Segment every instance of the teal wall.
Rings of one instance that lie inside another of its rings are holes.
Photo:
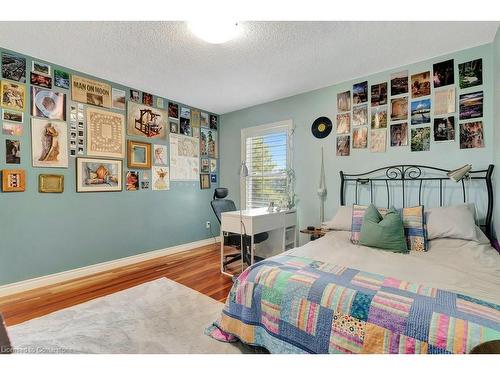
[[[220,133],[220,143],[224,145],[221,151],[221,178],[220,185],[229,188],[234,199],[238,201],[239,181],[237,173],[240,156],[240,130],[244,128],[288,119],[292,119],[296,129],[294,139],[294,167],[297,179],[296,190],[299,199],[298,208],[299,226],[319,225],[319,200],[316,193],[319,182],[320,148],[324,146],[326,181],[328,194],[325,206],[325,219],[330,218],[339,204],[339,171],[354,172],[361,172],[392,164],[407,163],[455,168],[466,163],[472,163],[475,169],[484,168],[493,161],[494,148],[493,127],[493,44],[489,44],[438,57],[406,66],[399,67],[386,71],[328,87],[222,115]],[[485,148],[460,151],[458,141],[458,125],[456,135],[457,141],[449,143],[436,143],[431,139],[431,150],[427,152],[411,152],[409,147],[387,147],[385,153],[372,153],[368,150],[351,150],[351,157],[336,157],[335,152],[335,136],[332,134],[321,140],[314,138],[310,131],[312,122],[319,116],[327,116],[335,122],[336,114],[336,94],[346,90],[352,90],[352,84],[367,80],[369,85],[391,80],[389,74],[408,69],[410,75],[426,71],[432,71],[432,64],[453,58],[455,63],[455,82],[458,83],[458,64],[478,58],[483,58],[483,86],[461,90],[457,89],[456,95],[458,112],[458,98],[460,93],[484,90],[484,124]],[[476,199],[480,210],[485,207],[484,194],[485,190],[478,190],[476,196],[472,185],[470,200]],[[428,205],[439,204],[435,194],[428,197]],[[395,200],[396,205],[401,201]],[[334,62],[331,68],[335,69]]]
[[[30,114],[28,108],[24,115],[24,132],[21,141],[21,165],[5,164],[5,139],[17,138],[0,134],[0,169],[14,169],[18,167],[26,170],[27,176],[26,191],[21,193],[0,193],[0,285],[67,270],[208,238],[212,235],[205,227],[205,221],[211,220],[213,233],[217,234],[219,229],[210,207],[211,190],[200,190],[198,182],[171,182],[169,191],[140,190],[136,192],[76,193],[75,158],[69,157],[69,168],[31,168]],[[65,178],[65,190],[63,194],[38,194],[38,175],[44,173],[64,174]],[[52,65],[52,71],[57,68],[86,77],[94,78],[126,91],[128,100],[130,88],[47,62]],[[168,140],[149,140],[139,137],[126,137],[149,142],[168,145]],[[70,91],[54,87],[55,91],[66,92],[68,105],[67,112],[69,118]],[[32,58],[26,55],[28,82]],[[27,108],[30,104],[29,87],[27,83]],[[128,169],[124,159],[124,174]],[[165,106],[169,102],[164,98]],[[156,95],[153,100],[156,106]]]
[[[494,112],[494,120],[493,122],[495,130],[494,138],[494,142],[496,146],[494,150],[494,164],[499,168],[494,175],[495,179],[494,179],[496,187],[500,186],[500,70],[499,66],[500,62],[500,27],[497,31],[493,44],[494,56],[494,64],[495,68],[494,75],[494,106],[496,109]],[[498,239],[500,232],[500,197],[496,196],[495,207],[493,219],[494,225],[494,229]]]

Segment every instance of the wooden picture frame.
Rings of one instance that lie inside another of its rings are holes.
[[[127,145],[127,151],[128,161],[127,165],[129,169],[151,169],[151,158],[151,144],[143,142],[128,140]]]
[[[64,175],[43,174],[39,174],[39,193],[63,193],[64,189]]]
[[[211,185],[210,180],[210,174],[200,174],[200,189],[210,189]]]
[[[21,169],[8,170],[4,169],[2,172],[2,192],[25,192],[26,178],[25,170]]]
[[[122,191],[123,177],[123,165],[122,160],[112,159],[81,158],[76,158],[76,190],[78,193],[87,192],[113,192]]]

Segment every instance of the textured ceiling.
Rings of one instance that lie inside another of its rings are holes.
[[[100,77],[220,114],[323,87],[351,79],[492,41],[499,22],[240,22],[242,32],[238,38],[223,45],[210,45],[193,36],[184,22],[0,22],[0,46],[27,54]]]

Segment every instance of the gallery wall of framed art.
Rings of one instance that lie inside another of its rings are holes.
[[[323,147],[326,182],[328,192],[325,204],[325,218],[332,217],[339,204],[339,171],[361,172],[399,163],[433,165],[451,169],[470,163],[476,168],[482,168],[494,162],[494,149],[498,143],[494,141],[493,109],[494,89],[493,74],[495,70],[492,43],[463,50],[379,72],[374,69],[374,73],[329,86],[326,80],[324,88],[221,115],[222,125],[218,140],[225,145],[221,157],[220,184],[232,191],[239,191],[239,178],[233,171],[238,170],[239,148],[230,146],[231,140],[238,139],[242,129],[260,124],[276,122],[291,119],[295,127],[294,140],[294,169],[296,176],[296,192],[300,201],[298,205],[298,221],[310,225],[319,225],[319,203],[317,191],[320,176],[321,152]],[[472,103],[483,100],[482,117],[460,120],[460,96],[464,102]],[[311,124],[320,117],[326,117],[334,124],[330,134],[323,138],[316,138],[311,131]],[[481,126],[476,122],[482,122],[483,142],[464,142],[473,146],[485,146],[460,148],[460,125],[469,123],[461,132],[477,134]],[[370,57],[359,51],[359,60],[351,63],[368,73],[372,71]],[[480,195],[485,190],[475,189],[472,182],[469,199],[483,205],[484,200]],[[411,145],[412,130],[415,138],[430,139],[428,151],[421,151],[423,142],[414,142],[414,152]],[[430,193],[427,203],[439,205],[439,194]],[[412,92],[412,75],[415,83],[422,79],[430,79],[428,84],[416,84]],[[453,60],[453,84],[450,83],[449,60]],[[369,199],[369,190],[362,188],[360,199]],[[434,84],[434,64],[439,72],[437,88]],[[457,195],[445,198],[451,200],[460,198],[460,187],[457,183]],[[478,77],[479,67],[475,60],[481,60],[482,78]],[[391,199],[400,203],[401,198],[396,191]],[[377,189],[382,194],[380,201],[385,202],[385,189]],[[421,123],[423,115],[430,117],[429,122]],[[450,92],[449,88],[455,88],[455,101]],[[414,125],[411,118],[412,104],[414,108]],[[434,125],[440,130],[435,137]],[[447,130],[454,126],[454,142],[452,132]],[[351,201],[352,190],[347,192]],[[392,140],[389,130],[393,128]],[[394,55],[399,52],[394,47]],[[391,94],[391,81],[394,90]]]
[[[11,235],[4,237],[0,257],[16,256],[24,262],[8,269],[0,268],[0,285],[6,283],[66,270],[149,251],[205,239],[212,235],[205,226],[206,220],[213,223],[212,231],[218,232],[217,223],[210,207],[211,189],[201,189],[201,154],[210,162],[208,186],[217,188],[219,155],[218,130],[220,118],[217,114],[144,91],[139,87],[129,87],[36,58],[0,48],[1,75],[0,80],[0,171],[4,171],[0,193],[0,204],[11,216],[1,227]],[[172,146],[192,145],[189,158],[185,157],[185,149],[180,151],[189,164],[181,162],[171,152]],[[38,245],[35,252],[30,242],[34,237]]]

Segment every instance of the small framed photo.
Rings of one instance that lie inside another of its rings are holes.
[[[217,176],[216,174],[212,174],[210,175],[211,179],[211,183],[217,183]]]
[[[133,169],[151,169],[151,144],[143,142],[128,140],[127,148],[128,152],[128,168]]]
[[[52,75],[51,74],[51,66],[45,63],[37,61],[32,61],[32,72],[48,76]]]
[[[24,192],[25,190],[26,177],[25,176],[25,171],[21,169],[17,169],[13,170],[2,170],[2,192]]]
[[[122,161],[114,159],[104,159],[82,158],[80,157],[76,159],[76,179],[77,177],[76,189],[78,193],[85,192],[105,192],[122,191]],[[81,154],[79,150],[77,154]]]
[[[24,120],[24,113],[7,109],[3,109],[2,112],[2,120],[11,122],[20,123],[22,124]]]
[[[200,174],[200,189],[210,189],[210,174]]]
[[[40,174],[39,177],[39,193],[63,193],[64,189],[64,175]]]

